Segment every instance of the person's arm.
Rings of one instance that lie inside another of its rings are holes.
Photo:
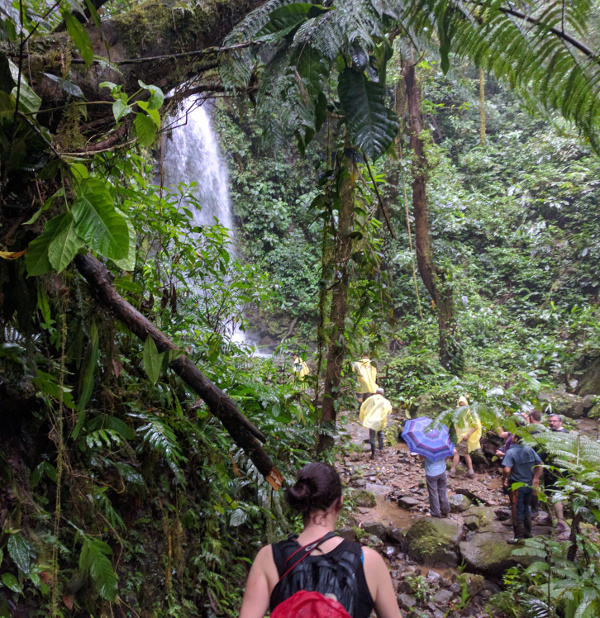
[[[248,577],[240,611],[239,618],[263,618],[266,614],[269,606],[270,598],[270,594],[267,575],[267,565],[273,562],[273,552],[270,545],[261,549],[257,555],[253,563]]]
[[[509,479],[511,471],[511,467],[505,465],[503,468],[503,476],[504,474],[503,485],[506,488],[510,487],[509,486]]]
[[[375,604],[375,610],[378,618],[403,618],[403,615],[398,605],[391,577],[386,564],[381,556],[374,550],[367,547],[363,547],[363,553],[365,560],[364,568],[368,586]]]
[[[535,466],[534,471],[534,473],[532,481],[532,485],[535,487],[539,487],[539,483],[543,470],[543,464],[540,463],[539,465]]]

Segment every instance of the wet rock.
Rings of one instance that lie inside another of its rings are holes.
[[[558,390],[553,390],[546,393],[540,393],[539,398],[540,402],[547,403],[554,413],[560,414],[569,418],[575,419],[583,417],[588,410],[592,407],[593,401],[591,397],[582,397]]]
[[[413,591],[412,585],[407,581],[405,580],[398,585],[397,591],[400,593],[411,594]]]
[[[408,554],[420,564],[428,566],[457,566],[459,561],[458,554],[458,543],[462,534],[462,527],[451,521],[440,519],[421,518],[411,526],[407,534]]]
[[[507,508],[499,508],[494,511],[494,512],[498,520],[503,521],[505,521],[511,518],[511,513],[509,509]]]
[[[468,497],[462,494],[457,494],[449,497],[449,501],[451,512],[457,513],[466,511],[471,505],[471,502]]]
[[[438,573],[434,571],[428,571],[426,577],[427,580],[433,583],[434,582],[438,583],[442,576]]]
[[[413,595],[406,593],[402,593],[397,596],[398,605],[402,608],[400,609],[409,610],[416,606],[416,599]]]
[[[473,531],[477,530],[479,527],[479,518],[474,515],[467,515],[463,517],[463,520],[464,524],[468,530]]]
[[[376,498],[374,494],[363,489],[350,489],[347,494],[349,499],[353,501],[357,506],[362,507],[372,508],[376,506]]]
[[[343,527],[337,530],[338,534],[347,540],[353,542],[357,540],[357,536],[354,527],[348,526]]]
[[[414,508],[420,504],[420,501],[410,496],[402,496],[398,498],[398,504],[400,507],[408,510]]]
[[[487,584],[486,580],[482,575],[476,574],[467,574],[465,573],[460,576],[466,584],[469,596],[473,597],[479,593],[486,588]]]
[[[470,541],[459,543],[460,551],[466,563],[469,570],[488,575],[497,575],[503,572],[510,567],[516,565],[517,561],[512,555],[513,546],[506,543],[508,535],[505,533],[491,531],[493,532],[480,532],[474,535]]]
[[[405,540],[405,536],[403,532],[398,528],[394,526],[389,526],[385,528],[386,534],[386,539],[390,542],[399,545],[403,545]]]
[[[382,545],[383,544],[383,540],[377,536],[372,534],[367,536],[364,540],[366,545],[370,547],[377,547]]]
[[[363,524],[363,529],[369,534],[377,536],[383,542],[386,538],[386,530],[384,525],[380,522],[369,522]]]
[[[595,359],[590,365],[585,368],[584,373],[578,384],[577,391],[580,396],[590,395],[600,395],[600,359]]]
[[[450,590],[444,589],[440,589],[435,593],[433,597],[433,601],[437,604],[441,606],[446,606],[450,601],[454,595]]]
[[[352,485],[357,488],[365,488],[367,484],[367,483],[366,479],[362,478],[358,478],[357,480],[351,481]]]

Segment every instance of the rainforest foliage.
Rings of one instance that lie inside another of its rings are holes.
[[[526,405],[544,408],[543,393],[560,387],[572,392],[600,356],[600,249],[598,121],[597,5],[588,1],[528,5],[442,0],[406,3],[363,0],[299,3],[282,0],[189,3],[185,5],[70,2],[16,2],[0,10],[0,616],[203,616],[236,615],[242,581],[257,547],[298,525],[282,505],[278,474],[286,484],[300,465],[318,456],[333,460],[344,436],[332,448],[336,419],[355,404],[349,361],[370,349],[390,399],[405,409],[424,403],[450,420],[456,396],[468,392],[489,429]],[[572,472],[558,487],[571,506],[575,532],[567,544],[534,541],[520,550],[536,559],[526,573],[508,573],[492,615],[598,616],[598,549],[584,527],[600,523],[598,443],[574,436],[544,438],[559,467]],[[182,100],[197,95],[215,98],[212,120],[228,163],[236,228],[234,241],[222,225],[196,226],[193,186],[163,187],[158,149]],[[258,356],[239,338],[239,330],[269,335],[279,345],[273,355]],[[290,354],[302,350],[313,371],[304,389],[292,380]],[[90,253],[108,270],[101,280],[90,281],[85,266]],[[202,370],[199,391],[179,368],[187,361]],[[241,434],[232,430],[231,417],[242,411]]]

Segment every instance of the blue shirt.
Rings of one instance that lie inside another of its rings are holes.
[[[439,459],[435,460],[424,458],[425,467],[426,475],[431,477],[440,475],[446,471],[446,458]]]
[[[539,456],[531,447],[518,443],[512,445],[507,452],[503,461],[503,466],[511,469],[510,474],[510,480],[512,483],[519,482],[531,484],[533,477],[533,468],[537,465],[541,464],[542,462]]]

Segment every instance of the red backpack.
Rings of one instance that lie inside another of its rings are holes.
[[[271,614],[271,618],[351,618],[343,606],[338,602],[318,592],[311,592],[303,590],[297,592],[286,600],[278,605]]]
[[[271,618],[352,618],[344,606],[336,600],[334,592],[339,593],[339,589],[334,586],[338,584],[337,578],[330,573],[319,573],[319,582],[314,581],[309,574],[310,570],[303,569],[308,563],[304,561],[311,553],[315,549],[325,541],[336,536],[336,532],[330,532],[316,541],[298,549],[288,556],[283,567],[284,572],[281,576],[276,588],[283,586],[281,592],[285,599],[276,605],[271,614]],[[294,584],[288,576],[293,573],[300,575],[300,579],[310,590],[304,588],[294,591]],[[341,559],[339,565],[343,565],[342,571],[353,571],[353,565]]]

